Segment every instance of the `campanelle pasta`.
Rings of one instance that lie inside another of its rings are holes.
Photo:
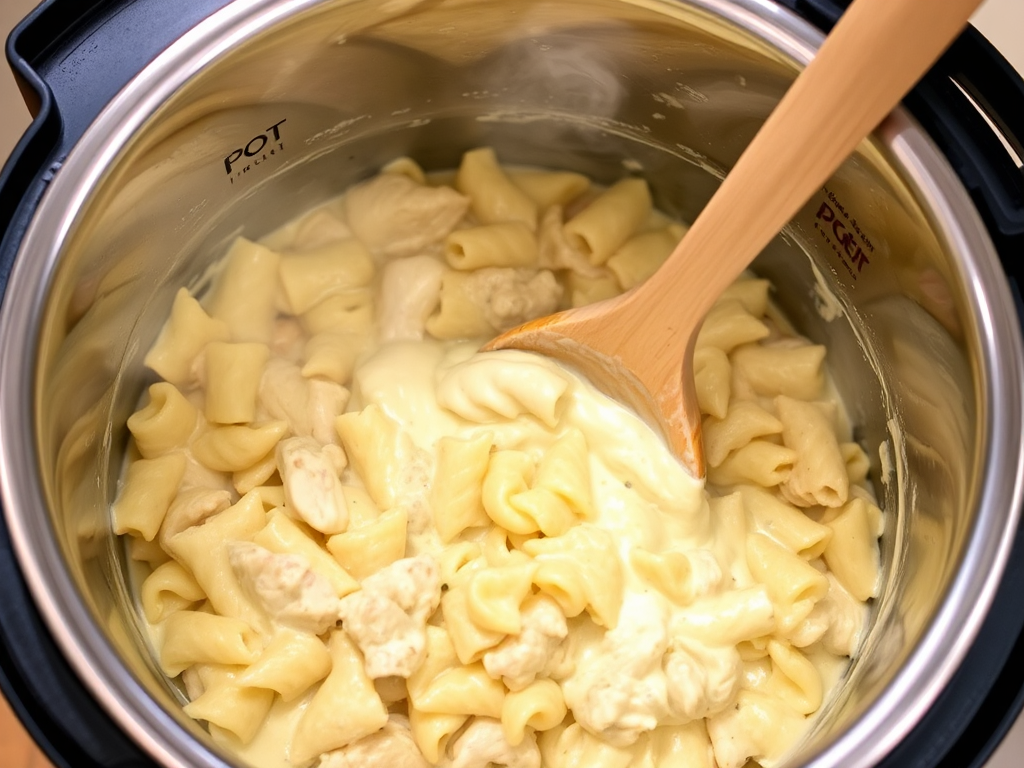
[[[164,672],[181,678],[189,715],[206,723],[213,738],[258,768],[465,768],[700,767],[773,766],[796,745],[823,707],[863,634],[868,602],[878,593],[883,517],[866,482],[868,463],[827,386],[824,348],[788,333],[769,303],[768,283],[747,274],[722,295],[696,341],[695,371],[709,471],[707,486],[688,476],[660,439],[638,418],[547,358],[520,352],[478,353],[482,340],[528,319],[614,295],[650,277],[686,229],[654,210],[645,181],[630,177],[602,190],[577,173],[504,168],[490,148],[467,151],[450,187],[405,158],[258,242],[238,238],[205,296],[179,291],[145,363],[159,376],[128,423],[133,443],[112,516],[139,572],[139,606]]]

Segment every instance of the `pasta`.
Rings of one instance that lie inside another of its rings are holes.
[[[486,267],[525,267],[535,264],[537,260],[537,242],[530,229],[522,222],[505,222],[452,231],[446,240],[446,260],[454,269],[471,270]]]
[[[197,422],[198,414],[195,408],[181,393],[177,388],[166,382],[160,382],[150,386],[148,391],[149,401],[147,405],[130,416],[127,425],[133,437],[140,454],[145,458],[156,458],[178,448],[183,448],[189,439]]]
[[[244,343],[210,342],[205,349],[206,393],[205,417],[210,422],[220,424],[246,424],[254,420],[260,374],[270,354],[269,348],[265,344]]]
[[[181,611],[204,599],[205,593],[188,570],[175,561],[169,560],[157,566],[141,585],[140,597],[144,615],[150,623],[157,624],[177,611]]]
[[[269,689],[280,695],[283,701],[290,701],[307,692],[311,686],[325,678],[332,668],[331,655],[322,641],[309,633],[286,629],[278,632],[256,660],[237,678],[240,684],[248,687]]]
[[[445,481],[433,483],[431,505],[434,512],[434,524],[443,542],[448,543],[468,528],[486,526],[489,522],[483,503],[483,484],[488,471],[493,438],[489,433],[483,433],[477,437],[467,440],[450,437],[445,437],[438,441],[436,477]]]
[[[813,403],[798,401],[781,395],[775,404],[782,426],[783,443],[797,453],[793,468],[781,490],[784,496],[797,506],[815,506],[836,507],[846,503],[849,491],[849,478],[845,459],[842,455],[834,427],[824,409]]]
[[[257,342],[266,343],[270,339],[277,311],[279,254],[263,246],[243,238],[237,238],[224,260],[224,272],[210,301],[210,316],[227,324],[230,340],[240,342]]]
[[[471,210],[478,220],[485,224],[508,222],[519,222],[532,231],[537,227],[537,204],[524,191],[514,184],[499,163],[493,150],[487,147],[469,151],[464,154],[455,182],[456,189],[469,197]]]
[[[606,190],[590,205],[566,223],[565,232],[571,244],[587,255],[593,264],[603,264],[620,248],[648,217],[651,212],[651,197],[646,182],[641,179],[624,179]]]
[[[343,630],[333,631],[329,642],[331,670],[324,681],[316,690],[296,727],[291,746],[291,759],[301,765],[321,754],[350,744],[383,728],[388,720],[388,712],[363,668],[361,654]]]
[[[374,265],[372,257],[366,248],[358,240],[350,239],[311,250],[282,254],[279,266],[280,282],[293,314],[301,315],[330,296],[367,285],[373,277]]]
[[[194,364],[208,343],[214,341],[226,341],[230,335],[226,322],[211,318],[196,299],[183,287],[176,293],[170,316],[157,340],[145,358],[146,365],[168,382],[175,385],[186,385],[194,382],[196,378]]]
[[[590,188],[590,180],[582,174],[563,171],[513,169],[509,175],[514,184],[521,189],[539,206],[543,208],[570,203]]]
[[[169,615],[163,624],[165,633],[160,656],[161,666],[168,675],[175,676],[195,664],[209,663],[227,665],[244,665],[252,663],[258,656],[257,646],[259,639],[255,631],[243,621],[220,615],[196,611],[180,610]]]
[[[504,699],[501,718],[505,738],[511,746],[519,746],[527,734],[527,726],[536,732],[546,731],[562,723],[567,712],[561,688],[551,679],[540,679],[522,690],[508,693]]]
[[[245,742],[252,739],[273,704],[273,693],[268,690],[238,684],[232,667],[216,665],[197,665],[197,676],[202,680],[202,691],[185,706],[184,711],[193,718],[207,722],[212,733],[219,734],[225,732],[238,741]]]
[[[152,459],[138,459],[129,468],[120,497],[113,508],[113,531],[119,535],[128,533],[151,542],[160,529],[167,513],[178,492],[178,487],[185,473],[186,461],[184,453],[173,453]]]
[[[880,587],[879,539],[885,519],[872,494],[868,454],[849,435],[841,405],[830,393],[824,348],[792,335],[770,305],[770,284],[747,274],[724,292],[702,326],[693,361],[709,471],[706,484],[691,478],[647,425],[564,367],[524,352],[478,353],[483,340],[522,321],[619,294],[650,277],[687,228],[655,211],[646,182],[628,177],[602,190],[577,173],[504,167],[490,147],[467,151],[450,187],[406,157],[258,242],[239,237],[201,300],[181,289],[145,363],[158,376],[127,423],[133,442],[111,514],[113,530],[128,542],[141,612],[162,670],[180,680],[189,699],[184,711],[253,768],[371,768],[376,765],[443,766],[742,768],[776,766],[808,731],[865,631],[869,603]]]
[[[198,437],[192,446],[192,452],[203,465],[215,471],[236,472],[247,470],[272,451],[287,431],[288,425],[281,421],[272,421],[255,428],[243,425],[232,425],[213,428]]]

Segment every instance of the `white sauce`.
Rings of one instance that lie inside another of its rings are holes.
[[[742,509],[727,520],[713,517],[710,499],[731,493],[728,486],[708,490],[682,467],[661,439],[640,418],[548,358],[516,351],[477,353],[479,342],[433,339],[426,331],[450,272],[437,255],[447,230],[477,223],[461,217],[469,202],[454,190],[427,188],[398,172],[370,182],[312,215],[348,209],[350,219],[323,225],[342,238],[361,231],[383,274],[376,341],[359,349],[352,378],[332,383],[299,372],[306,336],[294,319],[278,326],[259,412],[283,419],[293,436],[278,444],[276,464],[261,473],[262,500],[277,499],[262,532],[258,525],[226,545],[241,590],[275,623],[326,638],[344,631],[393,716],[384,729],[346,737],[322,758],[325,768],[367,759],[381,739],[416,766],[425,762],[407,746],[431,747],[416,717],[404,720],[425,696],[417,673],[442,657],[428,655],[431,633],[444,626],[458,655],[466,653],[465,631],[482,644],[471,661],[452,659],[451,671],[466,675],[483,670],[492,688],[465,690],[471,718],[455,722],[436,764],[458,768],[539,768],[545,745],[562,737],[561,704],[586,733],[586,747],[672,760],[671,749],[653,735],[729,712],[712,734],[743,720],[737,702],[742,690],[769,696],[801,734],[815,716],[786,704],[790,689],[834,691],[861,634],[866,612],[830,572],[822,595],[786,606],[770,571],[758,580],[749,537],[759,530],[757,510]],[[489,440],[488,474],[498,453],[520,452],[519,465],[531,467],[508,498],[484,498],[483,507],[494,521],[500,512],[489,506],[529,498],[562,514],[557,535],[493,533],[496,523],[476,517],[448,543],[433,521],[449,510],[432,508],[435,487],[453,480],[439,474],[439,443],[450,438]],[[492,327],[551,310],[564,291],[551,270],[517,269],[508,282],[496,271],[466,295]],[[371,509],[372,484],[357,471],[353,451],[368,450],[374,463],[396,458],[373,455],[374,432],[351,444],[333,430],[336,413],[363,414],[376,405],[405,441],[400,468],[387,476],[393,508]],[[286,703],[278,696],[248,744],[216,731],[243,760],[257,768],[297,768],[287,759],[293,735],[313,706],[322,675],[303,694]],[[399,509],[408,516],[403,552],[358,583],[325,563],[362,553],[333,546]],[[537,713],[515,740],[514,716],[501,709],[474,709],[491,694],[508,703],[545,682],[559,691],[551,723]],[[275,514],[291,522],[328,561],[309,550],[274,554],[252,542],[270,531]],[[190,471],[179,493],[196,486],[230,488],[238,504],[238,477],[254,469],[215,472],[197,464],[195,436],[180,450],[203,471]],[[774,765],[792,742],[748,745],[745,734],[721,750]],[[209,589],[231,588],[229,569],[200,578],[201,567],[177,550],[168,531],[168,552]],[[568,445],[585,446],[580,466],[569,457],[558,476],[543,476],[545,461]],[[414,211],[397,230],[368,217],[381,206]],[[283,251],[295,247],[302,223],[294,223],[266,239]],[[840,509],[793,509],[819,532]],[[496,630],[492,613],[509,604],[521,631]],[[769,410],[772,397],[756,394],[758,382],[740,382],[738,390]],[[172,642],[162,619],[150,627],[157,650]],[[820,576],[827,568],[820,551],[798,562]],[[464,603],[470,629],[460,628],[444,617]],[[787,330],[772,309],[763,319],[779,337]],[[549,574],[584,574],[563,590]],[[850,431],[840,406],[835,441]],[[225,667],[212,659],[197,659],[193,670]],[[204,393],[200,386],[187,395],[202,412]],[[730,641],[707,634],[720,624]],[[583,476],[586,488],[559,485]],[[412,303],[405,305],[395,292],[411,291]],[[544,290],[519,291],[537,279]],[[491,584],[486,601],[471,597]],[[589,265],[586,279],[605,274]],[[883,450],[883,477],[892,470]],[[781,447],[784,435],[763,440]],[[825,385],[817,397],[835,399]],[[196,436],[213,428],[201,421]],[[322,246],[315,231],[303,235]]]

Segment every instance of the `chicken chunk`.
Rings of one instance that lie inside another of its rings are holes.
[[[735,647],[711,648],[695,641],[686,641],[681,643],[667,654],[664,661],[664,668],[667,680],[669,705],[673,716],[683,723],[717,714],[734,701],[742,676],[742,662]]]
[[[284,439],[277,445],[276,460],[278,470],[284,482],[284,492],[288,509],[318,531],[327,534],[343,533],[348,527],[348,511],[341,483],[332,460],[315,439],[306,437]]]
[[[310,435],[320,444],[325,446],[336,446],[340,449],[339,439],[334,428],[334,421],[345,409],[350,398],[350,391],[334,381],[315,377],[306,379],[308,388],[307,409],[311,421]]]
[[[177,534],[204,521],[208,518],[228,508],[232,502],[232,495],[227,490],[203,487],[193,487],[178,493],[167,512],[160,530],[161,542],[165,542]]]
[[[513,747],[506,739],[501,721],[485,717],[475,717],[451,748],[451,758],[446,758],[439,764],[445,768],[489,768],[489,766],[504,766],[508,768],[540,768],[541,762],[540,751],[533,733],[529,730],[521,743]]]
[[[420,255],[389,262],[382,271],[381,299],[377,314],[380,341],[419,340],[423,338],[426,321],[439,303],[443,273],[447,270],[441,261],[429,255]]]
[[[407,513],[409,533],[414,535],[422,533],[433,525],[433,513],[429,498],[434,474],[434,459],[428,452],[414,446],[409,455],[408,460],[404,462],[399,475],[395,506],[404,509]]]
[[[279,317],[274,323],[269,343],[272,358],[284,359],[296,364],[301,363],[305,339],[305,335],[301,323],[294,317]]]
[[[536,271],[527,269],[503,268],[485,268],[476,271],[470,279],[469,292],[474,303],[481,308],[487,322],[499,332],[503,332],[534,318],[551,314],[557,309],[563,290],[549,270]]]
[[[623,603],[618,624],[604,635],[595,653],[585,654],[580,658],[575,671],[565,682],[563,688],[567,705],[583,728],[615,746],[630,746],[645,732],[653,730],[669,711],[668,693],[662,661],[668,646],[668,608],[663,598],[652,594],[631,594]]]
[[[351,189],[345,197],[345,210],[349,226],[359,240],[373,252],[386,258],[414,255],[441,242],[464,216],[469,206],[469,199],[449,187],[431,187],[422,185],[402,174],[386,173],[377,176]]]
[[[407,678],[419,668],[425,658],[426,646],[425,626],[415,621],[394,602],[378,592],[363,590],[349,595],[342,599],[340,611],[344,627],[363,653],[366,673],[372,679],[395,676]]]
[[[426,650],[426,622],[440,602],[440,569],[434,558],[424,555],[396,561],[363,581],[361,590],[341,599],[340,612],[344,627],[363,653],[366,673],[372,679],[388,677],[409,677],[423,662]]]
[[[270,618],[285,626],[319,635],[337,623],[339,619],[340,602],[329,581],[313,571],[305,557],[295,554],[277,554],[250,542],[229,543],[228,550],[231,567],[244,590],[265,612]]]
[[[436,609],[440,601],[440,566],[434,558],[426,555],[421,555],[416,557],[404,558],[385,567],[362,582],[363,589],[380,593],[393,601],[416,621],[424,623]]]
[[[322,755],[317,768],[430,768],[430,765],[421,754],[413,739],[407,720],[400,715],[391,715],[387,724],[379,731],[356,741],[341,749]]]
[[[568,633],[567,621],[560,607],[550,597],[538,596],[527,601],[521,611],[521,632],[517,635],[508,637],[495,648],[485,653],[483,659],[484,667],[491,677],[502,680],[511,691],[523,690],[542,672],[548,667]]]
[[[322,207],[304,216],[297,222],[294,228],[290,250],[300,251],[311,250],[351,238],[352,233],[349,227],[335,215],[335,212],[327,207]],[[289,250],[289,248],[276,248],[276,250]]]
[[[258,391],[257,421],[282,420],[287,422],[292,433],[300,437],[311,437],[323,445],[340,443],[333,427],[334,419],[344,411],[350,396],[349,391],[337,383],[323,379],[305,377],[296,363],[281,359],[271,359],[264,368]]]

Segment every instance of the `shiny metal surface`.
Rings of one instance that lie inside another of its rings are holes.
[[[228,6],[164,53],[109,105],[56,176],[23,243],[0,319],[0,460],[5,510],[24,571],[48,623],[77,671],[116,720],[164,766],[220,765],[224,757],[180,710],[180,695],[155,668],[131,607],[124,554],[109,534],[109,514],[126,437],[125,422],[146,382],[141,363],[181,283],[201,290],[212,263],[236,233],[257,237],[400,154],[412,155],[428,168],[451,167],[465,148],[492,143],[505,161],[572,168],[608,182],[631,170],[645,174],[662,209],[691,220],[817,45],[821,34],[768,2],[627,0],[253,1]],[[910,729],[956,667],[983,617],[1007,555],[1021,497],[1022,351],[1012,301],[982,224],[945,162],[906,116],[896,113],[758,259],[756,270],[776,283],[776,299],[804,334],[828,344],[836,382],[875,466],[872,473],[889,514],[882,548],[887,584],[862,652],[814,735],[789,765],[872,766]]]

